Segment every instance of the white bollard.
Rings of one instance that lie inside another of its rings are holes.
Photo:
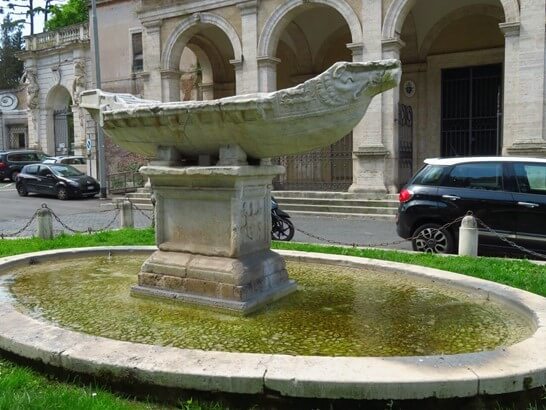
[[[477,256],[478,252],[478,232],[477,223],[475,219],[472,215],[468,215],[463,218],[459,231],[459,249],[458,254],[462,256]]]
[[[132,204],[128,201],[124,200],[121,204],[121,228],[134,228],[134,221]]]
[[[51,212],[49,208],[40,208],[37,213],[37,223],[38,221],[37,231],[38,237],[42,239],[53,239],[53,220]]]

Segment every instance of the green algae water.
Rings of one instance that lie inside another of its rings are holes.
[[[355,356],[400,356],[466,353],[492,349],[521,341],[533,333],[531,325],[523,316],[489,300],[483,295],[463,292],[429,282],[397,274],[365,271],[360,269],[288,262],[289,275],[299,283],[297,292],[249,317],[239,317],[181,303],[160,299],[130,297],[130,287],[135,284],[140,267],[146,256],[124,256],[66,259],[17,268],[13,275],[4,278],[1,286],[10,291],[17,307],[30,315],[70,329],[114,339],[167,346],[208,350],[299,355]]]

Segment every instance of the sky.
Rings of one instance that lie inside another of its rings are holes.
[[[37,14],[34,19],[34,33],[37,34],[43,32],[44,26],[44,14]],[[44,7],[45,0],[34,0],[34,7]],[[30,24],[25,24],[23,30],[23,35],[25,36],[30,34]],[[11,0],[19,4],[25,4],[29,0]],[[54,5],[55,4],[61,4],[66,3],[66,0],[55,1]]]

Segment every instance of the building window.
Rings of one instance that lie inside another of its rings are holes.
[[[143,55],[142,36],[142,32],[135,32],[131,34],[132,44],[132,72],[139,72],[143,70]]]

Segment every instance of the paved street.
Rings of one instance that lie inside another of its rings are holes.
[[[70,228],[76,230],[101,229],[110,224],[117,212],[106,205],[110,202],[98,199],[83,199],[63,201],[51,197],[30,195],[24,198],[19,197],[13,184],[2,182],[0,186],[0,232],[8,235],[21,229],[29,220],[38,208],[44,203]],[[321,217],[293,216],[293,221],[297,230],[293,240],[299,242],[326,243],[331,241],[349,244],[365,245],[399,241],[401,239],[396,235],[394,222],[390,221],[366,219]],[[135,215],[135,223],[137,227],[149,226],[151,212],[142,213],[137,211]],[[411,249],[410,244],[406,242],[388,247],[395,249]],[[56,232],[67,231],[59,222],[54,221],[54,228]],[[20,235],[31,235],[35,226],[35,222],[25,231]],[[110,227],[115,228],[119,226],[119,218]],[[305,235],[302,231],[306,232],[312,236]]]

